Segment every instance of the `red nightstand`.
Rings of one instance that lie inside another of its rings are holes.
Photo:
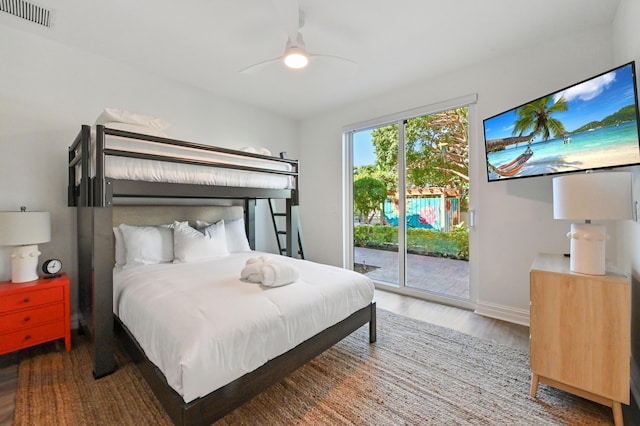
[[[0,355],[60,338],[65,338],[65,347],[67,352],[71,351],[69,277],[64,273],[54,278],[41,278],[34,281],[14,284],[10,282],[0,282]]]

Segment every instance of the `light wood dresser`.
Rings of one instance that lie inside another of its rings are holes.
[[[602,404],[612,407],[615,425],[623,426],[621,403],[629,404],[630,390],[630,281],[623,275],[608,272],[601,276],[585,275],[570,271],[569,258],[562,255],[539,254],[530,269],[530,358],[532,374],[531,395],[535,397],[540,382]]]

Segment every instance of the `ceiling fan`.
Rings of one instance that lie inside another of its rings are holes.
[[[339,56],[323,54],[317,54],[308,52],[302,35],[300,31],[305,23],[305,14],[300,8],[298,0],[274,0],[275,6],[287,27],[288,38],[286,42],[284,51],[281,56],[253,64],[241,70],[240,73],[248,74],[257,71],[266,65],[281,62],[290,69],[301,69],[306,67],[312,58],[321,57],[345,62],[353,65],[357,65],[354,61]]]

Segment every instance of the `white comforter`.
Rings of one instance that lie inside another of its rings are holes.
[[[248,258],[261,255],[276,256],[258,252],[232,253],[221,260],[197,263],[149,265],[114,271],[114,312],[134,335],[148,357],[164,374],[170,386],[188,402],[207,394],[254,370],[269,360],[291,349],[321,331],[371,303],[374,290],[373,283],[364,276],[348,270],[301,260],[278,256],[279,261],[292,263],[300,272],[300,279],[295,283],[275,288],[266,288],[258,284],[240,281],[240,272]]]

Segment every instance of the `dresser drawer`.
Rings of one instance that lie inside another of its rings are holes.
[[[57,303],[57,304],[38,307],[13,313],[10,313],[0,316],[0,333],[14,331],[38,325],[47,322],[64,320],[64,303]]]
[[[70,282],[68,276],[64,272],[56,278],[45,278],[23,283],[13,283],[9,281],[0,282],[0,355],[12,352],[57,339],[64,338],[66,352],[71,351],[70,314],[69,292]]]
[[[18,294],[3,295],[0,299],[0,313],[8,312],[20,309],[24,309],[34,306],[36,306],[64,300],[64,289],[61,285],[60,287],[49,288],[25,292]]]
[[[29,328],[19,331],[0,335],[0,353],[6,353],[59,338],[65,337],[65,328],[64,321],[60,321]]]

